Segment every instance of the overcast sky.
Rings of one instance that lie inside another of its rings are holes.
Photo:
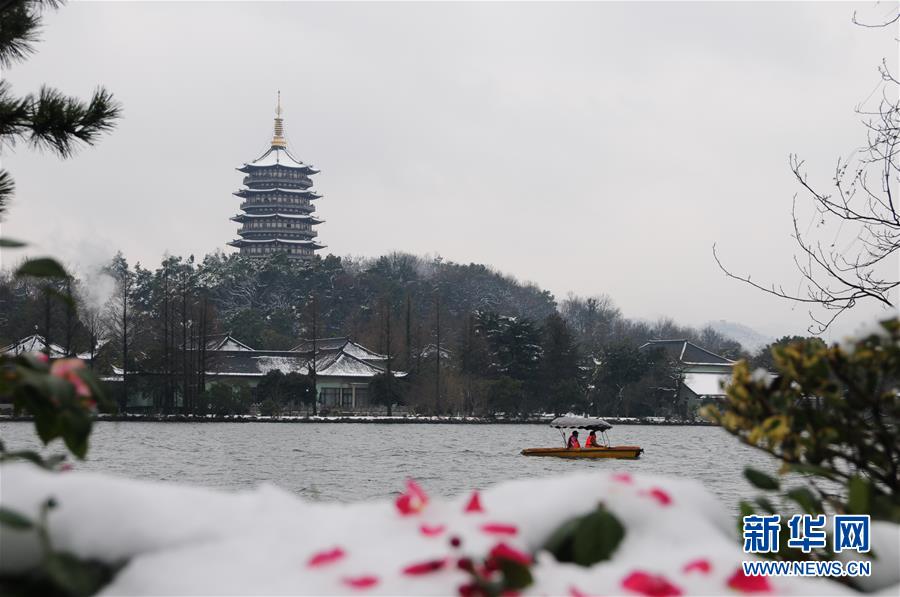
[[[323,254],[374,256],[396,250],[486,264],[554,291],[555,295],[608,293],[630,317],[670,316],[687,325],[726,318],[771,334],[805,331],[806,312],[724,277],[711,256],[713,242],[734,269],[795,288],[800,279],[793,268],[790,209],[797,187],[787,166],[793,151],[807,160],[812,179],[828,185],[836,159],[855,149],[865,138],[854,109],[878,84],[877,65],[885,55],[897,63],[892,31],[862,29],[850,23],[854,7],[875,18],[897,4],[822,3],[326,4],[321,3],[74,3],[49,16],[37,55],[5,73],[18,93],[30,92],[45,82],[82,97],[102,83],[122,101],[125,115],[113,133],[67,162],[20,146],[4,152],[3,163],[16,178],[18,193],[2,232],[82,265],[105,259],[121,248],[129,260],[155,267],[164,253],[204,256],[235,237],[240,175],[234,168],[261,155],[271,138],[275,91],[281,89],[287,135],[294,155],[321,170],[316,182]],[[844,321],[837,334],[877,311],[862,307]]]

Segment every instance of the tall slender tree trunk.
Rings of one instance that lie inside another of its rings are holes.
[[[436,414],[440,415],[442,412],[441,387],[441,334],[440,311],[440,296],[436,292],[435,297],[436,325],[435,375],[435,402]]]
[[[313,387],[313,415],[318,416],[318,396],[316,362],[317,356],[318,325],[317,316],[317,300],[314,294],[311,301],[312,315],[312,354],[309,371],[311,380]]]
[[[128,381],[129,377],[128,370],[128,299],[129,287],[128,272],[125,270],[122,285],[122,347],[123,361],[122,365],[123,369],[123,391],[121,409],[123,414],[127,414],[128,394]]]
[[[407,292],[405,312],[405,358],[404,365],[407,371],[412,371],[412,333],[411,310],[411,295]]]
[[[386,376],[388,401],[387,408],[387,416],[392,416],[393,393],[392,392],[392,379],[393,375],[391,365],[392,357],[391,334],[391,315],[389,302],[385,300],[386,350]]]

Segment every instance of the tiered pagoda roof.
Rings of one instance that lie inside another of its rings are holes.
[[[296,158],[288,150],[284,132],[279,92],[273,137],[269,149],[254,161],[245,164],[237,169],[247,175],[243,181],[244,187],[232,194],[245,199],[239,208],[243,211],[230,219],[243,225],[238,230],[239,237],[228,244],[240,248],[240,254],[252,257],[264,257],[277,253],[284,253],[295,259],[313,259],[316,250],[326,247],[315,240],[317,233],[313,227],[323,221],[311,214],[316,210],[312,202],[322,196],[312,190],[311,176],[320,171]]]

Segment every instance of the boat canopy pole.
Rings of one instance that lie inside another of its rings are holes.
[[[565,432],[562,428],[558,428],[559,432],[560,432],[563,444],[564,447],[568,447],[567,441],[565,436]]]

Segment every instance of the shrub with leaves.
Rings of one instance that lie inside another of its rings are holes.
[[[900,321],[893,319],[878,323],[871,331],[841,345],[826,346],[819,342],[801,341],[772,348],[775,378],[762,370],[751,371],[745,362],[737,363],[724,405],[705,407],[704,415],[747,444],[770,454],[782,463],[778,474],[793,472],[805,475],[808,485],[784,491],[780,480],[749,468],[745,475],[756,487],[771,492],[778,492],[783,500],[793,502],[803,511],[813,514],[826,512],[872,515],[873,519],[900,522],[900,341]],[[768,498],[760,497],[755,504],[742,503],[742,514],[749,514],[756,508],[773,513],[776,508]]]

